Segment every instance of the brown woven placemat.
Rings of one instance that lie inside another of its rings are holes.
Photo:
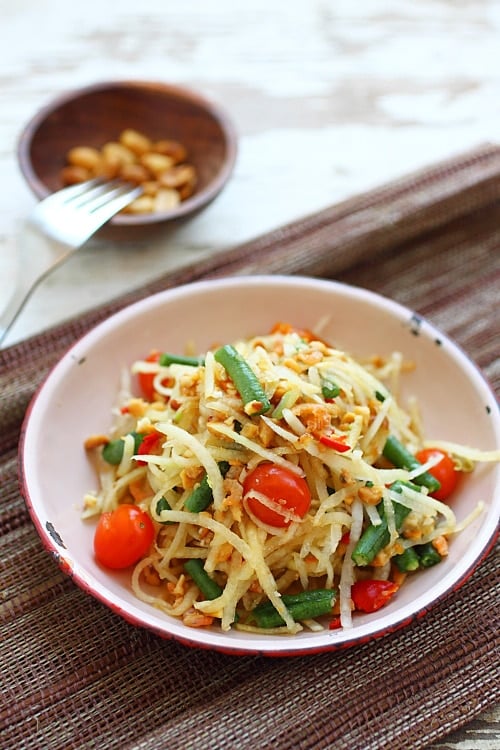
[[[293,659],[230,656],[188,648],[132,626],[80,590],[62,574],[40,543],[22,500],[17,481],[17,443],[24,412],[37,386],[70,344],[102,318],[147,294],[198,278],[247,273],[297,273],[334,278],[381,292],[420,312],[457,340],[485,372],[497,394],[500,390],[500,363],[498,358],[500,249],[500,149],[488,145],[340,204],[201,262],[198,267],[178,270],[75,319],[0,352],[0,747],[5,748],[113,748],[127,750],[211,748],[338,749],[426,748],[498,702],[500,683],[498,660],[498,607],[500,582],[498,552],[494,549],[465,585],[408,628],[358,648]]]

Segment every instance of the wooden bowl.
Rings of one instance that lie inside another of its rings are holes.
[[[110,225],[125,227],[151,225],[185,216],[199,210],[215,198],[225,185],[233,169],[236,156],[236,137],[234,129],[226,114],[216,105],[196,93],[180,87],[158,82],[134,81],[119,81],[98,83],[61,95],[34,116],[21,134],[18,145],[18,157],[21,170],[34,194],[41,199],[63,187],[60,171],[67,164],[66,155],[72,147],[85,145],[100,148],[108,141],[116,141],[123,130],[130,128],[140,131],[153,140],[172,139],[181,142],[188,150],[188,160],[195,168],[198,177],[195,190],[191,196],[169,211],[144,214],[118,214],[111,220]]]

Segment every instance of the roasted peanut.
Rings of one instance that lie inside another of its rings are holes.
[[[133,152],[118,142],[107,142],[102,149],[102,156],[105,162],[111,165],[119,165],[120,167],[126,164],[133,164],[136,160]]]
[[[154,210],[154,197],[146,195],[141,195],[129,204],[124,210],[126,213],[139,214],[152,213]]]
[[[72,165],[85,168],[90,171],[94,170],[101,160],[100,152],[95,148],[83,146],[78,146],[71,149],[70,150],[67,155],[67,161]]]
[[[177,206],[180,202],[180,197],[178,191],[166,189],[160,189],[154,198],[154,203],[155,211],[161,212],[168,211]]]
[[[159,177],[164,172],[172,167],[174,163],[171,157],[165,155],[151,152],[140,155],[140,163],[155,176]]]
[[[173,166],[160,174],[158,179],[162,186],[169,188],[179,188],[186,184],[191,183],[194,181],[196,177],[194,167],[188,164],[179,165]]]
[[[382,487],[378,486],[363,486],[358,489],[358,496],[361,501],[367,505],[377,505],[381,500],[383,496],[383,491]]]
[[[152,150],[158,153],[166,155],[172,158],[176,164],[185,161],[187,158],[187,150],[182,144],[174,140],[160,140],[155,143]]]
[[[60,176],[63,185],[68,186],[83,182],[91,178],[91,174],[88,169],[80,166],[73,165],[64,167],[61,171]]]
[[[130,164],[126,164],[121,167],[118,174],[121,179],[138,184],[142,184],[150,180],[150,172],[143,166],[140,164],[132,163]]]
[[[187,151],[184,145],[178,141],[168,139],[153,141],[144,134],[132,128],[125,128],[116,141],[108,141],[99,149],[88,146],[75,146],[67,154],[67,164],[60,172],[61,181],[67,186],[79,183],[95,177],[100,177],[110,180],[117,178],[142,186],[144,193],[122,211],[131,214],[161,213],[172,211],[179,203],[192,195],[197,184],[197,175],[194,166],[186,162]]]
[[[130,128],[123,131],[122,132],[119,140],[124,146],[137,155],[141,155],[152,150],[152,145],[151,140],[141,133],[136,130]]]

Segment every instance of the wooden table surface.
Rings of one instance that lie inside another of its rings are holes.
[[[166,271],[200,259],[403,174],[500,137],[500,3],[496,0],[421,0],[417,3],[375,0],[254,0],[249,4],[234,0],[185,0],[181,4],[157,0],[69,3],[64,0],[0,2],[2,21],[0,25],[0,172],[3,190],[0,205],[0,309],[10,293],[16,269],[18,226],[36,202],[19,172],[15,149],[20,131],[34,112],[63,91],[101,80],[137,78],[163,80],[192,87],[223,105],[232,117],[239,136],[239,151],[234,175],[222,194],[200,215],[176,229],[166,228],[160,237],[130,246],[90,244],[54,273],[36,291],[5,342],[10,344],[127,291]],[[500,711],[491,711],[432,748],[436,749],[489,750],[500,747]]]

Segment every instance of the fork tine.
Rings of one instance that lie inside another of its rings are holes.
[[[97,185],[90,190],[71,199],[71,206],[77,210],[81,208],[91,213],[110,202],[116,197],[122,196],[129,196],[134,190],[134,186],[130,184],[117,179],[102,185]],[[143,191],[141,187],[139,194]]]
[[[35,212],[53,204],[60,205],[78,197],[79,196],[86,193],[96,186],[107,184],[100,178],[94,178],[94,179],[81,183],[76,184],[62,189],[56,192],[51,194],[38,203],[33,210]]]
[[[142,187],[138,186],[133,187],[122,185],[105,195],[100,196],[100,200],[96,199],[90,204],[87,207],[89,214],[98,226],[101,225],[123,208],[130,204],[134,198],[139,197],[143,191]]]
[[[80,185],[78,189],[68,188],[53,194],[36,205],[30,217],[30,222],[51,238],[75,249],[85,243],[98,229],[135,198],[142,194],[143,190],[141,186],[135,186],[117,179],[111,183],[96,179]]]

